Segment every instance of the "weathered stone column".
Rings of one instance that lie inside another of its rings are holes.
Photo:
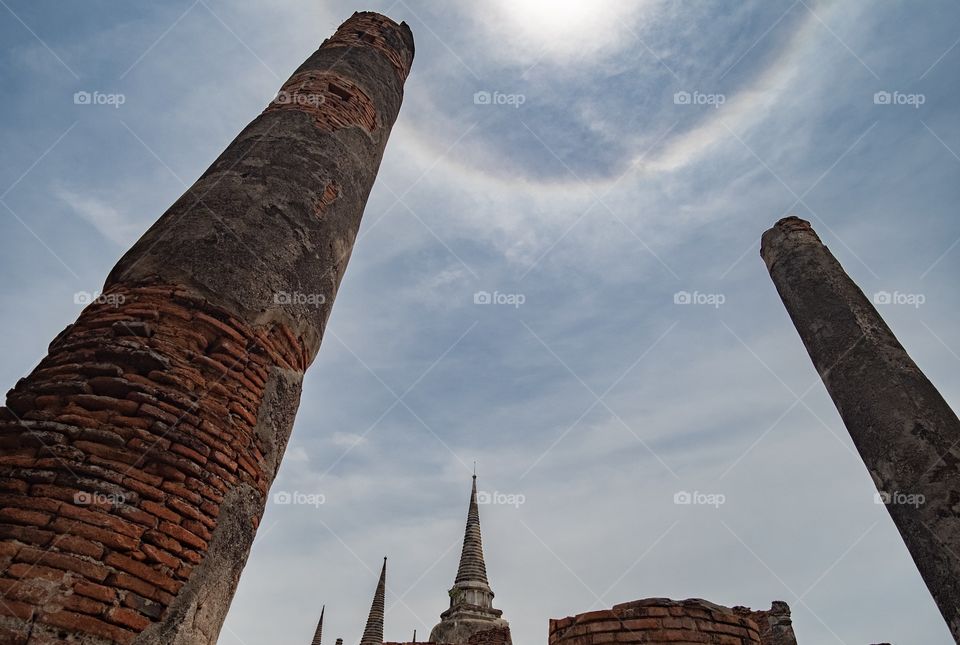
[[[70,643],[215,644],[289,437],[299,399],[303,372],[315,357],[401,100],[414,49],[410,29],[371,12],[354,15],[297,70],[274,100],[116,265],[107,280],[103,295],[51,343],[47,357],[9,393],[0,415],[0,637],[2,643]]]
[[[960,642],[960,438],[960,421],[944,399],[914,363],[868,299],[845,272],[806,221],[791,217],[782,220],[762,236],[761,254],[782,299],[814,363],[911,554],[954,637]]]

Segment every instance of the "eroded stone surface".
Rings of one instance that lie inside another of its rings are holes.
[[[316,355],[402,95],[414,48],[409,29],[375,13],[356,14],[300,68],[286,85],[323,93],[316,106],[271,106],[239,134],[209,169],[120,260],[107,279],[104,295],[51,343],[47,357],[10,392],[0,418],[0,643],[56,643],[215,644],[288,440],[299,401],[301,376]]]
[[[901,345],[871,303],[805,221],[792,217],[780,221],[763,235],[761,254],[786,308],[881,495],[888,501],[888,510],[955,639],[960,640],[960,518],[960,420]]]

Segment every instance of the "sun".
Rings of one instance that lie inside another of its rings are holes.
[[[598,10],[603,8],[597,6],[610,3],[577,0],[504,0],[502,4],[512,19],[530,31],[539,32],[545,36],[555,37],[576,31],[582,26],[590,23]]]
[[[615,49],[629,39],[629,25],[634,22],[639,11],[650,2],[646,0],[492,0],[487,14],[488,27],[506,31],[501,35],[511,40],[512,48],[527,51],[531,56],[566,58],[582,55],[588,56],[605,49]]]

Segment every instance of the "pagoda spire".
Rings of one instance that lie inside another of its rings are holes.
[[[322,608],[321,613],[315,633],[310,645],[321,645],[321,639],[322,633],[323,621],[325,610],[325,604]]]
[[[449,608],[440,614],[441,621],[433,629],[428,640],[432,643],[446,643],[452,645],[467,645],[472,635],[493,629],[506,631],[506,644],[510,645],[509,623],[502,618],[502,611],[493,607],[494,594],[489,585],[483,552],[480,525],[476,474],[474,473],[461,559],[453,587],[449,591]]]
[[[387,558],[385,556],[378,584],[360,645],[382,645],[383,641],[385,605],[385,582]]]
[[[460,564],[454,583],[481,583],[489,586],[483,552],[477,495],[477,477],[474,473]]]

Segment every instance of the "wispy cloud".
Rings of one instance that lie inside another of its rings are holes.
[[[91,195],[86,195],[64,188],[60,188],[55,191],[57,197],[70,206],[72,210],[95,229],[102,236],[120,246],[126,247],[136,240],[141,230],[139,223],[124,214],[115,206],[117,202],[116,195],[111,196],[110,200]]]

